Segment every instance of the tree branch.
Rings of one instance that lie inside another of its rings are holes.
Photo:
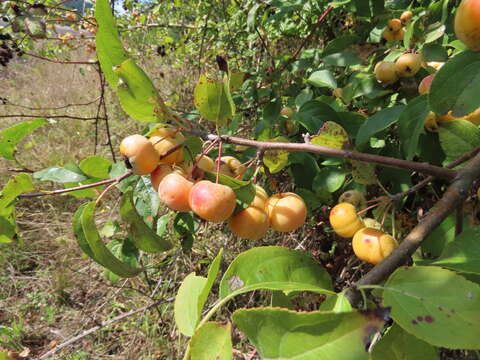
[[[133,173],[132,171],[128,171],[128,172],[122,175],[112,179],[109,179],[94,183],[90,184],[87,184],[75,187],[50,191],[46,191],[37,193],[25,193],[18,196],[20,198],[28,198],[44,196],[51,195],[57,195],[74,191],[86,189],[100,186],[110,184],[116,182],[120,182],[126,178],[132,175]]]
[[[11,115],[0,115],[0,118],[13,118],[17,117],[30,118],[44,118],[59,119],[63,118],[77,120],[86,120],[84,121],[91,120],[95,120],[98,118],[96,117],[81,117],[66,115],[41,115],[43,114],[38,115],[18,114],[15,114]],[[102,117],[100,117],[100,119],[105,119]]]
[[[471,162],[465,168],[458,171],[458,175],[441,198],[432,208],[417,226],[407,235],[399,246],[382,262],[377,265],[357,282],[347,294],[347,297],[352,304],[357,304],[360,300],[359,292],[355,290],[355,286],[362,285],[370,285],[379,283],[387,278],[396,269],[404,264],[420,245],[424,238],[434,229],[460,204],[464,201],[474,181],[480,178],[480,154],[477,154]]]
[[[226,143],[249,146],[265,151],[270,150],[285,150],[291,152],[308,152],[331,157],[348,159],[378,164],[383,166],[406,169],[430,175],[448,180],[452,180],[456,177],[457,171],[436,166],[426,163],[422,163],[372,154],[368,154],[332,148],[318,145],[302,143],[269,142],[246,139],[238,137],[224,135],[219,137],[213,134],[206,134],[194,130],[190,132],[205,139],[213,141],[219,139]]]

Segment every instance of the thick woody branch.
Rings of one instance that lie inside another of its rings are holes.
[[[196,135],[212,141],[219,139],[223,142],[232,144],[243,145],[256,148],[263,151],[274,150],[283,150],[291,152],[308,152],[331,157],[348,159],[377,164],[388,167],[400,168],[418,172],[433,176],[437,178],[442,178],[448,180],[455,178],[457,171],[436,166],[427,163],[423,163],[388,157],[372,154],[368,154],[338,149],[306,143],[269,142],[246,139],[238,137],[224,135],[219,137],[212,134],[207,135],[195,132]]]
[[[394,250],[391,255],[375,267],[358,281],[354,286],[378,284],[383,281],[396,269],[404,264],[416,250],[428,234],[434,229],[453,211],[464,201],[474,181],[480,178],[480,154],[477,154],[471,162],[463,169],[458,171],[458,175],[439,201],[433,207],[422,220],[404,239],[397,249]],[[352,289],[347,295],[352,304],[357,304],[361,298],[358,292]]]

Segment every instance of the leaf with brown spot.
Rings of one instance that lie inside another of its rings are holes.
[[[336,123],[331,121],[326,121],[322,127],[319,131],[318,135],[312,137],[310,142],[313,144],[333,148],[339,149],[343,149],[348,148],[350,143],[348,135],[345,129],[340,125]]]

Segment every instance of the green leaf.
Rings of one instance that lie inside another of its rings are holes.
[[[239,294],[257,289],[284,290],[287,292],[303,290],[325,293],[329,293],[332,287],[330,278],[326,270],[319,265],[303,252],[291,250],[286,248],[274,246],[253,248],[240,254],[234,259],[224,274],[220,283],[220,298],[224,298],[231,294]]]
[[[220,267],[223,254],[223,247],[212,262],[209,268],[207,277],[207,281],[199,297],[198,302],[202,309],[204,306],[213,286],[215,280],[218,274]]]
[[[241,204],[242,208],[245,204],[247,206],[253,201],[256,192],[255,187],[252,181],[245,181],[233,178],[223,174],[219,174],[219,183],[228,186],[232,188],[236,195],[237,199]],[[208,172],[205,172],[205,178],[215,183],[216,179],[216,174]]]
[[[391,275],[386,284],[383,293],[384,305],[392,307],[391,316],[404,330],[433,345],[454,349],[480,349],[480,344],[478,340],[480,333],[480,286],[467,280],[451,271],[437,267],[425,266],[399,268]]]
[[[420,353],[422,360],[434,360],[439,359],[438,355],[434,347],[410,334],[397,325],[395,323],[374,347],[371,356],[370,360],[417,360]]]
[[[325,56],[340,52],[348,48],[359,40],[359,37],[356,35],[345,35],[334,39],[327,44],[324,49],[322,55]]]
[[[183,144],[184,152],[184,162],[194,162],[196,158],[196,155],[201,153],[203,144],[202,140],[199,137],[195,136],[187,136]]]
[[[69,170],[63,167],[53,166],[33,173],[33,177],[41,181],[50,181],[62,183],[75,183],[83,181],[89,179],[82,174]]]
[[[345,291],[342,292],[335,295],[331,295],[320,305],[319,310],[326,311],[331,311],[335,313],[344,312],[349,312],[354,310],[345,295]]]
[[[362,64],[362,60],[354,53],[348,50],[343,51],[338,53],[331,54],[323,58],[324,63],[328,65],[335,66],[344,67],[349,66],[358,65]]]
[[[397,122],[401,114],[405,108],[403,105],[398,105],[392,107],[383,109],[367,119],[360,128],[357,134],[356,139],[356,144],[359,145],[369,142],[370,137],[387,128],[396,122]]]
[[[346,171],[339,168],[331,167],[322,168],[315,178],[312,185],[314,192],[318,189],[326,190],[330,193],[334,192],[341,188],[345,180],[347,173]]]
[[[169,109],[164,103],[147,74],[131,59],[127,59],[113,70],[120,80],[117,92],[122,107],[126,113],[136,120],[148,122],[163,122],[174,119]]]
[[[87,175],[92,178],[101,179],[109,179],[109,170],[112,164],[111,160],[98,156],[94,155],[84,159],[80,162],[79,167],[83,173]]]
[[[142,269],[136,268],[122,262],[114,256],[102,241],[99,234],[94,221],[95,206],[96,206],[95,202],[88,202],[82,209],[81,214],[78,215],[81,224],[81,233],[78,232],[80,228],[74,224],[74,231],[76,236],[84,239],[89,246],[91,250],[92,257],[89,252],[86,252],[92,259],[108,269],[113,273],[121,277],[133,277],[142,271]],[[74,215],[74,221],[77,219]]]
[[[439,133],[440,144],[446,155],[445,164],[453,161],[480,145],[480,129],[469,121],[463,120],[456,120],[443,123],[440,124]]]
[[[127,238],[122,240],[115,239],[109,242],[106,246],[112,253],[117,258],[124,263],[128,264],[133,267],[138,267],[139,265],[138,258],[139,254],[138,250],[132,242]],[[110,282],[115,283],[121,278],[107,269],[104,274]]]
[[[96,51],[100,64],[103,73],[110,86],[114,89],[117,89],[119,77],[113,70],[114,67],[119,65],[129,58],[120,40],[115,20],[108,0],[97,0],[95,7],[95,16],[98,27],[95,39],[96,43]]]
[[[438,39],[444,35],[446,27],[443,24],[439,23],[435,23],[437,24],[433,24],[426,29],[425,38],[425,44],[430,43]]]
[[[334,313],[320,311],[310,312],[296,312],[279,308],[238,309],[233,315],[233,321],[246,335],[256,348],[261,358],[266,359],[285,359],[308,360],[328,359],[343,360],[368,360],[368,354],[365,348],[371,337],[383,327],[384,322],[373,315],[369,316],[354,312]]]
[[[175,234],[182,240],[182,249],[191,249],[195,238],[195,232],[198,224],[192,214],[188,212],[178,212],[174,219],[173,226]]]
[[[436,257],[440,256],[444,249],[445,245],[453,241],[455,237],[455,228],[456,220],[454,215],[452,215],[443,220],[441,224],[434,229],[424,240],[421,245],[423,252],[424,252],[431,256]]]
[[[230,97],[223,81],[219,81],[217,82],[209,79],[204,75],[202,73],[194,91],[194,102],[197,109],[202,117],[221,126],[225,126],[233,117],[235,111],[229,98]]]
[[[436,74],[432,83],[428,97],[431,110],[439,114],[444,114],[451,110],[454,116],[459,117],[469,114],[480,107],[480,100],[478,96],[480,92],[480,53],[472,51],[464,51],[449,60]]]
[[[231,360],[233,357],[231,337],[231,323],[222,324],[215,322],[208,322],[196,330],[190,342],[191,354],[191,360]]]
[[[334,89],[338,86],[337,85],[334,75],[328,70],[321,70],[315,72],[311,74],[307,81],[309,83],[316,87],[328,87]]]
[[[184,335],[189,336],[193,335],[196,327],[201,316],[202,308],[199,303],[199,299],[207,282],[206,278],[200,276],[196,276],[195,273],[190,273],[183,281],[177,293],[174,304],[174,314],[175,322],[180,332]]]
[[[315,134],[319,131],[323,124],[327,121],[332,121],[337,122],[338,116],[336,112],[328,105],[324,103],[318,101],[312,100],[314,101],[309,101],[303,104],[298,111],[294,115],[293,119],[301,124],[308,130],[310,134]]]
[[[283,169],[288,165],[289,152],[284,150],[269,150],[264,152],[263,163],[267,166],[269,170],[272,174],[277,173]],[[288,138],[281,136],[269,140],[267,141],[278,142],[289,142]]]
[[[34,188],[30,174],[22,173],[10,179],[0,193],[0,243],[9,243],[16,239],[18,235],[18,230],[15,217],[15,202],[17,197],[21,194],[35,189]]]
[[[469,228],[464,231],[445,247],[443,252],[439,259],[435,260],[432,264],[458,271],[472,273],[480,274],[480,227]]]
[[[426,117],[429,111],[428,107],[427,98],[426,96],[420,96],[409,102],[401,114],[398,122],[399,130],[399,134],[402,146],[403,153],[405,154],[407,160],[411,160],[417,152],[418,145],[420,134],[422,133],[424,126]]]
[[[346,130],[350,138],[355,138],[359,130],[362,125],[366,120],[366,118],[358,113],[352,112],[338,112],[337,114],[339,118],[337,122]]]
[[[14,160],[14,156],[16,145],[26,136],[34,131],[38,128],[48,123],[47,119],[41,118],[16,124],[10,127],[6,128],[0,132],[0,156],[8,160]]]
[[[370,185],[377,184],[377,177],[375,173],[375,165],[359,161],[351,160],[350,159],[350,163],[352,168],[351,173],[354,181],[359,184],[366,185]]]
[[[245,75],[247,75],[243,72],[233,72],[229,74],[229,86],[230,92],[233,92],[238,90],[243,84],[245,80]]]
[[[162,237],[158,236],[156,232],[149,227],[138,213],[133,202],[133,191],[129,191],[123,194],[120,206],[120,214],[123,220],[129,224],[129,233],[133,242],[137,248],[148,253],[162,252],[173,248],[169,241]]]
[[[332,121],[328,121],[324,123],[317,136],[313,136],[310,141],[312,144],[329,147],[339,149],[344,149],[348,147],[349,143],[349,138],[347,133],[344,128],[340,125]]]
[[[258,10],[262,4],[261,3],[257,3],[252,6],[252,8],[248,11],[247,20],[247,27],[250,31],[255,28],[256,22],[256,17]]]

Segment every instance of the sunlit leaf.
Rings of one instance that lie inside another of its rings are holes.
[[[1,156],[8,160],[14,160],[14,155],[17,144],[29,134],[36,130],[38,128],[48,123],[47,119],[39,118],[34,120],[22,122],[14,125],[10,127],[3,129],[0,133],[0,156]]]

